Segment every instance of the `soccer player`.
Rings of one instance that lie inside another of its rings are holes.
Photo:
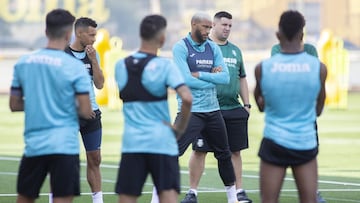
[[[173,55],[175,63],[181,71],[185,79],[185,83],[190,87],[193,97],[192,113],[188,127],[183,137],[178,140],[179,149],[180,151],[179,156],[183,155],[189,145],[194,142],[197,136],[202,135],[209,146],[213,148],[215,156],[218,161],[219,173],[227,192],[228,202],[236,202],[235,176],[233,166],[231,160],[231,154],[227,140],[226,129],[217,98],[216,91],[216,84],[229,84],[229,73],[220,49],[216,44],[208,39],[209,32],[212,27],[212,19],[207,13],[199,12],[194,15],[191,20],[191,32],[184,38],[176,43],[173,48]],[[194,175],[190,173],[190,189],[181,203],[190,203],[197,202],[197,190],[196,185],[193,185]],[[190,165],[189,168],[199,167],[197,162],[195,165]],[[181,101],[178,99],[178,105],[181,106]],[[190,159],[190,164],[193,163]]]
[[[48,41],[46,48],[41,49],[30,54],[21,57],[14,67],[13,79],[11,84],[10,107],[11,111],[25,111],[25,129],[24,133],[25,149],[19,168],[17,184],[17,203],[32,203],[38,198],[40,189],[48,173],[50,174],[50,182],[55,203],[65,203],[72,202],[73,197],[80,194],[80,174],[78,130],[78,114],[85,119],[90,119],[92,115],[91,105],[89,98],[89,78],[81,63],[63,51],[68,44],[71,37],[72,29],[75,17],[66,10],[56,9],[46,14],[46,34]]]
[[[265,121],[264,136],[259,150],[260,164],[260,181],[261,201],[265,203],[274,203],[279,201],[279,195],[287,167],[291,167],[299,193],[299,198],[301,203],[316,203],[317,179],[317,163],[318,145],[316,121],[316,117],[321,115],[323,109],[325,98],[325,82],[327,73],[326,66],[319,61],[316,57],[310,55],[303,51],[302,39],[305,20],[302,14],[297,11],[290,10],[283,13],[280,18],[279,25],[279,29],[277,33],[281,48],[281,53],[275,55],[269,59],[265,60],[257,65],[255,69],[256,86],[254,93],[256,102],[260,111],[265,111]]]
[[[213,22],[213,26],[209,36],[211,40],[218,44],[221,50],[226,64],[229,70],[230,79],[230,83],[226,85],[217,85],[217,96],[220,106],[221,112],[225,122],[227,133],[229,146],[232,153],[232,160],[235,172],[236,180],[237,198],[239,202],[246,203],[250,203],[252,202],[247,196],[245,192],[242,188],[242,167],[241,150],[248,148],[248,139],[247,124],[251,106],[249,103],[249,97],[247,81],[241,51],[237,46],[228,41],[228,39],[232,25],[232,15],[224,10],[215,14]],[[203,136],[199,135],[192,145],[194,150],[190,159],[190,174],[193,178],[191,184],[195,189],[197,187],[204,169],[206,153],[214,151],[209,146]],[[239,94],[244,105],[242,106],[239,101]]]
[[[119,195],[119,202],[124,203],[131,203],[136,202],[142,191],[143,186],[147,176],[150,172],[154,184],[157,189],[161,203],[177,203],[178,195],[180,191],[180,176],[178,160],[178,149],[176,140],[186,129],[190,117],[191,111],[192,97],[189,89],[185,84],[184,80],[180,72],[173,62],[168,59],[156,56],[158,49],[162,47],[165,41],[166,27],[167,23],[165,18],[159,15],[149,15],[144,18],[140,25],[140,29],[141,45],[139,51],[116,63],[115,72],[115,77],[120,93],[120,97],[123,101],[123,111],[125,120],[122,147],[122,152],[115,192]],[[179,115],[176,123],[171,125],[167,96],[168,87],[174,88],[181,102]]]
[[[99,56],[93,46],[95,40],[97,23],[92,19],[83,17],[76,20],[74,28],[75,30],[75,39],[73,43],[65,49],[67,53],[83,62],[82,67],[87,70],[91,80],[89,84],[90,90],[90,98],[92,106],[94,118],[90,119],[80,119],[80,131],[86,152],[87,164],[87,179],[92,192],[93,203],[103,203],[103,197],[101,187],[101,175],[100,171],[101,155],[102,126],[101,119],[101,112],[96,101],[93,85],[98,89],[103,89],[104,77],[99,65]]]
[[[318,57],[318,54],[315,46],[312,45],[307,43],[304,43],[303,46],[303,50],[307,53],[315,57]],[[273,46],[271,50],[271,56],[272,56],[281,52],[281,49],[280,44],[277,44]],[[318,190],[317,193],[317,203],[326,203],[326,200],[322,197],[320,192]]]

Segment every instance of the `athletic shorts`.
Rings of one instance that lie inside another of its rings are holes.
[[[248,122],[249,114],[244,107],[228,110],[221,110],[222,115],[225,123],[227,132],[229,146],[231,152],[236,152],[248,148]],[[206,140],[200,133],[194,141],[191,148],[195,151],[206,152],[213,152],[213,150],[208,144]]]
[[[48,173],[49,173],[50,177],[50,183],[53,197],[57,197],[76,196],[80,195],[80,170],[79,155],[71,155],[56,154],[52,155],[47,155],[31,157],[27,157],[23,156],[20,164],[19,169],[17,183],[17,193],[30,198],[38,198],[39,196],[40,189]]]
[[[317,145],[314,149],[306,150],[295,150],[286,148],[277,144],[273,141],[267,138],[263,138],[261,144],[260,149],[258,155],[261,159],[262,160],[271,164],[272,164],[284,167],[292,166],[296,166],[304,164],[312,160],[317,156],[318,152],[318,148]]]
[[[178,156],[171,156],[160,154],[138,153],[122,153],[122,155],[118,172],[117,182],[115,188],[115,192],[118,194],[124,194],[134,196],[141,196],[143,186],[149,173],[158,192],[166,190],[174,190],[180,193],[180,176],[178,160]]]
[[[80,131],[84,145],[85,148],[87,152],[90,151],[100,150],[101,146],[102,134],[101,111],[99,110],[98,110],[93,111],[96,113],[96,117],[92,119],[83,119],[81,118],[79,119]]]
[[[178,141],[179,151],[179,156],[181,156],[186,150],[189,145],[194,142],[197,137],[202,136],[204,142],[206,141],[208,145],[212,147],[216,153],[216,154],[220,155],[228,156],[227,153],[230,153],[227,136],[225,124],[222,115],[220,111],[213,111],[215,112],[201,113],[192,113],[189,122],[188,126],[185,132],[182,136]],[[203,143],[198,143],[199,147]]]

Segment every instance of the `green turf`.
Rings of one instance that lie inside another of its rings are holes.
[[[328,203],[360,202],[360,117],[360,93],[351,93],[349,97],[348,109],[342,110],[325,109],[318,121],[319,128],[320,152],[318,157],[319,167],[319,188]],[[23,148],[23,140],[22,136],[23,126],[23,113],[11,113],[8,108],[8,96],[0,96],[0,133],[0,202],[15,202],[15,197],[6,195],[15,193],[17,167]],[[120,147],[123,117],[120,111],[103,107],[103,141],[102,150],[103,164],[102,170],[104,198],[105,202],[116,202],[117,197],[113,193],[116,176],[116,167],[120,158]],[[253,107],[249,123],[249,140],[250,148],[243,152],[244,178],[243,183],[251,199],[259,203],[258,177],[259,160],[257,154],[263,126],[263,116]],[[206,170],[201,180],[199,188],[199,202],[215,203],[226,202],[226,196],[216,169],[217,163],[210,153],[207,158]],[[297,195],[295,185],[289,169],[289,173],[283,187],[280,202],[285,203],[297,202]],[[182,189],[184,193],[188,188],[188,175],[186,174],[189,150],[180,160],[183,172],[182,174]],[[151,182],[149,179],[144,188],[144,194],[138,202],[150,202]],[[82,192],[87,194],[90,190],[85,177],[85,166],[82,164]],[[75,198],[74,202],[91,202],[90,196],[85,194],[80,197]],[[175,116],[176,104],[173,95],[170,99],[172,116]],[[48,192],[48,181],[46,181],[42,189],[42,194]],[[38,202],[48,202],[46,195],[40,197]],[[83,164],[85,159],[83,147],[81,157]],[[4,161],[4,157],[11,159]],[[183,194],[178,198],[182,198]]]

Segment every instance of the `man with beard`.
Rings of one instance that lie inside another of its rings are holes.
[[[193,98],[193,102],[191,111],[192,113],[187,129],[182,137],[178,140],[179,152],[179,156],[183,155],[189,145],[194,142],[196,137],[202,135],[207,143],[214,151],[215,158],[218,160],[219,174],[226,188],[228,202],[231,203],[237,202],[236,194],[234,169],[231,160],[231,154],[228,143],[225,124],[220,109],[217,97],[216,88],[216,84],[229,84],[229,76],[228,69],[223,59],[223,56],[218,45],[208,39],[208,36],[212,27],[212,21],[210,15],[200,12],[194,15],[191,20],[191,31],[187,36],[176,43],[173,48],[173,57],[175,63],[182,73],[186,84],[191,90]],[[190,189],[181,203],[197,203],[197,190],[195,186],[190,185]],[[190,173],[190,174],[190,184],[195,175]],[[178,97],[178,107],[181,107],[181,101]],[[152,202],[157,202],[155,196],[154,194]],[[195,165],[190,165],[189,168],[198,167]],[[180,114],[178,114],[175,123],[179,118]]]
[[[230,150],[232,153],[232,160],[236,178],[237,200],[242,203],[251,203],[252,201],[248,198],[246,193],[242,186],[242,162],[241,151],[248,148],[248,120],[251,106],[249,103],[249,96],[245,70],[242,57],[242,53],[238,47],[230,42],[228,40],[232,26],[232,15],[225,11],[220,11],[215,14],[213,22],[213,27],[209,36],[211,40],[218,44],[222,52],[224,59],[229,71],[230,79],[230,83],[226,85],[217,85],[217,96],[219,103],[221,112],[225,122]],[[198,186],[200,178],[204,170],[206,154],[213,151],[202,136],[198,136],[193,143],[193,152],[190,159],[191,163],[188,165],[193,166],[189,168],[192,179],[190,185],[195,188]],[[242,104],[238,101],[240,96]]]

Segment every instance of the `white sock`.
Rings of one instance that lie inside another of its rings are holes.
[[[51,193],[49,193],[48,197],[49,195],[49,203],[53,203],[53,194]]]
[[[159,203],[159,199],[156,188],[157,187],[153,186],[152,196],[151,203]]]
[[[191,192],[195,194],[195,196],[197,196],[198,192],[197,193],[197,189],[191,188],[190,187],[189,192]]]
[[[241,189],[237,189],[236,192],[236,193],[240,193],[244,191],[244,189],[240,188]]]
[[[92,195],[92,197],[93,203],[103,203],[103,195],[102,191],[98,191],[100,192],[94,192]]]
[[[231,185],[233,186],[225,186],[226,193],[227,195],[228,203],[233,203],[237,202],[236,189],[235,185]]]

